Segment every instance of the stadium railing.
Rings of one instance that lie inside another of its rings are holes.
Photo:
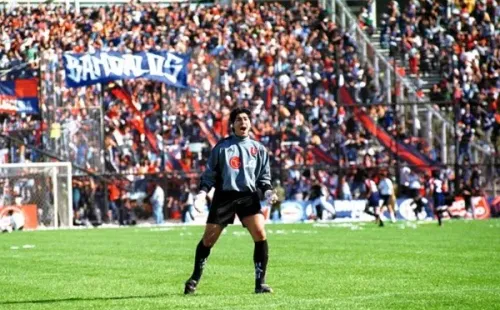
[[[425,123],[421,132],[428,141],[432,141],[433,138],[439,141],[441,146],[441,156],[445,164],[449,163],[450,154],[455,154],[454,145],[446,142],[452,140],[456,135],[456,127],[453,121],[446,116],[435,106],[431,102],[411,80],[401,74],[401,69],[394,66],[395,59],[387,60],[372,44],[369,38],[359,26],[357,19],[351,12],[348,6],[344,0],[323,0],[319,3],[330,13],[330,18],[334,21],[354,38],[358,46],[359,55],[361,59],[370,64],[377,74],[380,80],[376,80],[377,85],[381,79],[383,81],[386,90],[395,90],[397,101],[415,103],[409,106],[409,111],[406,110],[406,105],[401,105],[401,113],[415,119],[420,118],[421,122]],[[492,149],[473,141],[472,145],[477,163],[481,163],[490,156],[492,155]],[[419,137],[418,127],[415,124],[412,129],[414,136]],[[442,132],[441,137],[433,137],[432,133],[436,131]],[[386,97],[387,103],[391,103],[392,99],[390,95]]]

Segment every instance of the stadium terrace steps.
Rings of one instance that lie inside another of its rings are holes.
[[[446,128],[446,132],[450,133],[453,128],[452,123],[440,112],[434,109],[429,104],[419,103],[404,111],[406,111],[414,116],[418,115],[431,115],[426,118],[436,120],[439,125],[439,129]],[[345,20],[350,26],[350,31],[354,31],[354,27],[358,29],[355,31],[360,31],[358,20],[356,12],[359,8],[359,2],[347,0],[336,0],[336,5],[339,6],[338,12],[345,12]],[[363,41],[369,44],[376,52],[375,58],[383,59],[384,64],[389,64],[389,50],[383,48],[380,44],[380,34],[376,32],[370,36],[366,33],[362,31],[364,35],[357,36],[358,44],[362,44]],[[403,83],[405,85],[410,88],[412,92],[417,92],[418,90],[415,82],[407,75],[405,76],[399,76]],[[433,130],[429,131],[424,131],[420,133],[423,135],[420,139],[435,140],[441,142],[441,137],[437,135],[432,135]],[[442,148],[440,152],[446,156],[446,154],[451,154],[452,149],[446,148]],[[401,62],[397,60],[396,64],[400,67],[405,67]],[[414,134],[420,136],[417,132],[418,130],[415,126],[413,129]],[[342,7],[348,6],[347,12],[343,11]],[[453,141],[448,136],[447,141]],[[424,81],[420,84],[426,84]],[[366,2],[362,5],[365,6]],[[340,21],[344,19],[339,19]]]
[[[404,144],[397,140],[383,128],[378,125],[368,114],[357,106],[352,96],[345,86],[340,89],[340,94],[342,101],[349,105],[353,106],[354,114],[356,118],[370,134],[374,136],[379,142],[382,145],[390,152],[394,154],[402,160],[402,161],[414,166],[419,171],[429,173],[431,172],[429,167],[435,165],[436,163],[428,157],[409,145]]]
[[[434,69],[429,75],[418,77],[412,74],[407,74],[404,78],[416,87],[421,89],[423,94],[424,101],[430,102],[429,96],[433,86],[441,81],[440,71]],[[487,163],[489,158],[492,154],[491,149],[480,143],[474,142],[472,144],[474,150],[477,151],[478,159],[478,163]],[[370,37],[370,42],[373,46],[380,54],[389,59],[389,50],[381,46],[380,41],[380,34],[378,31]],[[434,110],[434,113],[439,114],[441,119],[448,124],[448,130],[447,141],[454,141],[454,134],[452,127],[455,122],[445,115],[445,111],[441,110],[441,111]],[[430,105],[426,104],[419,104],[417,107],[419,113],[429,111]],[[402,62],[401,58],[397,58],[396,64],[401,67],[407,68],[409,66]],[[448,153],[453,154],[453,146],[449,146]],[[491,191],[491,188],[487,188],[486,191]],[[441,130],[440,128],[436,128],[433,130]]]
[[[351,11],[354,16],[359,16],[359,15],[361,12],[363,7],[365,7],[368,2],[367,0],[345,0],[346,3],[349,7]]]
[[[420,86],[425,97],[429,97],[429,95],[433,86],[441,81],[440,71],[434,69],[431,73],[425,76],[424,75],[420,76],[420,82],[415,75],[411,74],[407,75],[408,80],[412,82],[415,86]],[[377,32],[373,34],[370,38],[372,44],[381,54],[387,58],[389,58],[389,50],[381,46],[380,41],[380,34],[377,30]],[[397,65],[403,67],[407,67],[407,64],[403,64],[399,57],[396,61]],[[424,107],[419,107],[420,110],[423,111],[427,108]]]

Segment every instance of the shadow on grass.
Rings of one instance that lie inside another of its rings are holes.
[[[121,296],[99,297],[76,297],[56,299],[39,299],[12,301],[0,301],[0,305],[30,304],[49,304],[65,302],[93,301],[100,301],[123,300],[141,299],[158,298],[180,296],[185,296],[181,293],[177,294],[169,293],[164,294],[149,295],[135,296]]]

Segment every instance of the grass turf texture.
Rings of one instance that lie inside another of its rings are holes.
[[[25,232],[0,235],[0,309],[237,309],[479,309],[498,309],[500,302],[500,221],[448,221],[441,229],[434,222],[418,225],[411,223],[388,224],[382,229],[372,223],[360,224],[331,224],[267,225],[270,248],[270,261],[268,271],[268,282],[276,292],[271,295],[254,295],[253,243],[247,232],[238,226],[230,226],[214,248],[196,295],[183,296],[183,284],[191,272],[195,247],[202,233],[202,227],[136,228]]]

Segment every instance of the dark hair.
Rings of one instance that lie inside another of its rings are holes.
[[[234,124],[235,121],[237,116],[240,114],[244,113],[247,114],[250,119],[251,119],[252,115],[251,111],[249,109],[243,108],[238,107],[238,108],[233,109],[230,114],[230,123],[231,125]]]

